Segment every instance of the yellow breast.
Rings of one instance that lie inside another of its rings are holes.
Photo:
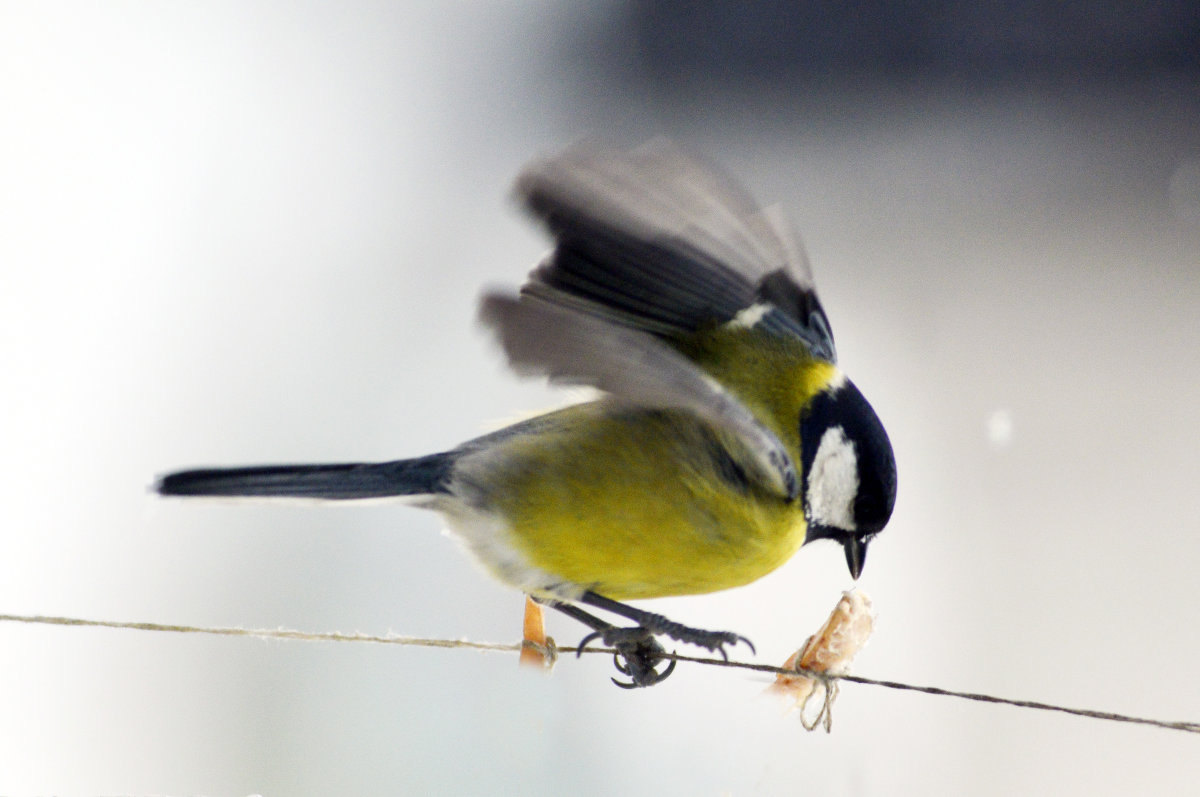
[[[738,484],[705,450],[713,444],[712,434],[684,412],[616,411],[603,402],[567,409],[552,429],[509,443],[501,461],[493,461],[493,474],[503,474],[504,487],[493,492],[494,507],[507,521],[511,541],[531,565],[562,580],[618,600],[710,592],[750,583],[788,560],[804,541],[805,525],[799,501],[787,502],[753,485]]]

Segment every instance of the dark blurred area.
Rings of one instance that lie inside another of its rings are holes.
[[[741,168],[762,167],[772,151],[785,153],[778,169],[763,168],[765,180],[797,163],[812,164],[814,147],[826,144],[855,153],[821,184],[823,192],[858,169],[885,199],[877,213],[897,207],[902,200],[930,201],[930,181],[974,172],[978,207],[1007,202],[1030,223],[1057,203],[1120,201],[1128,212],[1170,203],[1179,218],[1193,217],[1196,160],[1200,138],[1200,2],[1012,2],[891,4],[869,0],[858,2],[683,3],[678,0],[631,0],[562,17],[557,34],[546,38],[547,77],[561,93],[572,133],[637,140],[659,132],[736,163],[739,152],[754,153]],[[882,185],[888,170],[870,159],[884,149],[908,164],[895,185]],[[847,201],[866,208],[866,196]]]
[[[643,82],[666,93],[696,84],[726,84],[739,90],[797,88],[830,81],[947,80],[981,86],[1021,82],[1052,83],[1094,82],[1165,74],[1196,74],[1200,69],[1200,4],[1192,2],[1127,3],[1123,2],[931,2],[898,4],[874,0],[852,3],[818,0],[814,2],[716,3],[695,4],[681,0],[631,0],[619,11],[606,15],[596,29],[575,38],[573,58],[583,57],[617,82]]]
[[[1135,4],[1120,2],[985,2],[979,3],[789,2],[705,4],[700,14],[695,4],[674,0],[634,1],[627,4],[624,14],[611,16],[608,46],[631,48],[642,71],[664,87],[692,79],[735,82],[739,85],[780,81],[799,85],[808,81],[854,77],[892,79],[900,77],[951,78],[987,83],[1014,80],[1100,80],[1168,72],[1195,74],[1200,68],[1200,4],[1185,2]]]

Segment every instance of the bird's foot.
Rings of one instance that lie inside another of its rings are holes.
[[[619,672],[628,677],[629,681],[612,680],[623,689],[651,686],[661,682],[673,672],[677,660],[662,647],[655,637],[665,637],[720,654],[727,662],[725,647],[745,643],[754,653],[754,646],[743,636],[730,632],[717,632],[694,628],[669,620],[663,616],[612,600],[589,589],[579,597],[579,602],[616,614],[635,623],[633,627],[617,627],[568,602],[553,600],[545,601],[553,608],[591,627],[593,631],[582,640],[576,651],[579,656],[588,643],[598,639],[615,650],[614,662]],[[670,661],[664,668],[658,668],[663,661]]]
[[[641,627],[622,628],[611,626],[606,629],[592,632],[582,639],[576,650],[579,656],[589,642],[599,638],[606,646],[615,648],[614,665],[619,672],[629,677],[630,681],[621,681],[615,678],[611,679],[616,686],[627,689],[652,686],[667,678],[675,669],[676,661],[671,660],[663,670],[657,669],[659,663],[668,658],[665,650],[648,629]]]
[[[647,614],[644,618],[648,624],[631,627],[610,627],[592,632],[581,641],[577,649],[578,656],[590,641],[599,639],[606,645],[615,649],[614,664],[618,671],[629,677],[629,681],[612,680],[617,686],[628,689],[655,685],[666,679],[675,669],[677,663],[654,637],[660,635],[718,653],[727,661],[729,657],[723,648],[743,642],[753,650],[753,646],[746,638],[731,632],[717,632],[691,628],[668,620],[660,615]],[[667,666],[659,670],[658,664],[669,659]]]
[[[726,661],[729,659],[724,647],[745,643],[750,649],[752,653],[756,652],[752,643],[745,637],[729,631],[711,631],[689,627],[667,619],[661,615],[646,613],[640,620],[641,626],[654,635],[662,635],[681,642],[697,646],[718,654]]]

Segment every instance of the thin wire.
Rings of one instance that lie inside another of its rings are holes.
[[[112,628],[132,630],[185,633],[304,641],[363,642],[427,647],[460,648],[509,652],[519,650],[521,645],[412,637],[392,634],[384,635],[332,632],[307,632],[289,629],[249,629],[238,627],[215,627],[139,622],[95,620],[55,616],[0,614],[0,622],[16,622],[30,624]]]
[[[383,635],[331,632],[309,632],[287,629],[256,629],[83,619],[57,616],[0,614],[0,622],[48,625],[109,628],[146,631],[184,633],[303,641],[360,642],[426,647],[461,648],[498,652],[520,652],[522,643],[495,643],[416,637],[391,634]],[[663,658],[705,665],[733,668],[776,675],[802,674],[824,682],[839,681],[1010,706],[1026,709],[1056,712],[1093,719],[1151,726],[1169,730],[1200,734],[1200,723],[1183,721],[1167,721],[1110,712],[1073,708],[1042,702],[1012,699],[977,693],[965,692],[851,675],[839,675],[724,659],[695,657],[670,653]],[[612,648],[554,648],[558,653],[616,653]]]
[[[800,669],[796,670],[746,662],[726,661],[720,659],[698,658],[675,654],[667,657],[683,661],[730,667],[774,674],[804,674],[819,680],[841,681],[939,696],[944,696],[1029,709],[1055,712],[1095,719],[1145,725],[1166,729],[1200,734],[1200,723],[1184,721],[1169,721],[1094,710],[1073,708],[1041,702],[999,697],[985,694],[950,690],[938,687],[917,685],[845,674],[840,675],[817,672]]]

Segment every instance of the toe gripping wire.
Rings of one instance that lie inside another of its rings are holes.
[[[724,648],[743,642],[754,652],[754,645],[746,638],[731,632],[717,632],[692,628],[669,620],[663,616],[645,611],[605,597],[589,590],[579,597],[581,603],[610,612],[636,623],[633,627],[617,627],[570,603],[544,599],[539,601],[593,629],[577,646],[576,656],[580,656],[587,644],[597,639],[615,649],[614,666],[628,681],[610,679],[619,687],[628,689],[652,686],[666,679],[675,669],[677,663],[673,658],[661,671],[657,666],[669,656],[655,637],[660,635],[718,653],[727,661],[728,656]]]

